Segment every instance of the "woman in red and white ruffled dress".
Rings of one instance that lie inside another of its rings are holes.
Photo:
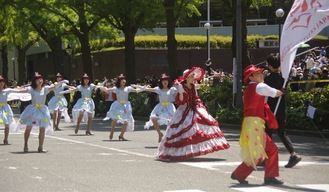
[[[194,157],[208,154],[217,151],[227,149],[230,147],[225,138],[223,132],[220,130],[218,121],[213,118],[206,109],[201,100],[200,100],[195,87],[194,82],[203,78],[204,70],[198,67],[194,67],[184,71],[183,76],[180,76],[176,81],[178,93],[175,99],[175,101],[178,107],[167,127],[166,134],[160,144],[157,151],[156,158],[160,160],[179,161]]]

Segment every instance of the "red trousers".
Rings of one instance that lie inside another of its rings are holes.
[[[265,159],[265,177],[277,177],[279,176],[278,159],[278,149],[276,145],[268,135],[266,135],[266,144],[265,151],[268,157],[269,158]],[[246,179],[254,170],[254,168],[245,164],[243,161],[235,170],[233,173],[234,176],[239,179]],[[260,164],[261,160],[261,158],[259,162]]]

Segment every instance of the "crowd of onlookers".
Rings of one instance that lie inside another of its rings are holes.
[[[297,57],[294,62],[290,75],[291,87],[292,91],[301,91],[306,92],[310,90],[315,87],[323,87],[329,85],[329,82],[323,82],[319,81],[315,82],[305,82],[297,83],[294,81],[307,80],[329,80],[328,70],[329,66],[329,63],[325,47],[321,47],[321,49],[307,53],[305,57],[301,58]]]

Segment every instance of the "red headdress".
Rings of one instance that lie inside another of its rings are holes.
[[[126,77],[122,74],[121,74],[116,78],[121,79],[126,79]]]
[[[256,66],[252,64],[248,66],[247,66],[244,71],[243,73],[245,77],[244,78],[244,83],[247,84],[248,84],[250,80],[249,79],[250,76],[255,73],[259,71],[263,71],[265,69],[257,67]]]
[[[198,81],[202,79],[204,75],[204,70],[202,68],[198,67],[193,67],[190,69],[188,69],[183,72],[183,76],[179,76],[175,81],[175,84],[183,82],[190,74],[194,74],[194,79]]]
[[[56,78],[59,77],[63,78],[63,76],[59,73],[57,73],[56,76]]]
[[[85,73],[82,77],[82,79],[90,79],[90,77]]]
[[[168,80],[170,79],[170,76],[165,75],[167,74],[162,74],[160,78],[160,80],[165,80],[163,79]]]

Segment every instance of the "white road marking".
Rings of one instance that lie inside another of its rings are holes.
[[[235,167],[241,164],[241,162],[183,162],[180,164],[190,165],[188,166],[196,167],[209,170],[218,170],[221,169],[216,167],[224,166],[230,166]],[[318,165],[329,165],[329,162],[327,161],[312,161],[304,162],[306,161],[301,161],[295,166],[299,166]],[[279,167],[284,167],[287,163],[287,161],[279,161]]]
[[[258,186],[256,187],[237,187],[231,188],[231,189],[243,192],[265,192],[263,191],[270,192],[287,192],[286,190],[282,190],[276,189],[270,186]],[[310,184],[306,185],[298,185],[296,186],[304,188],[309,190],[306,191],[314,191],[329,192],[329,184]]]
[[[188,190],[178,190],[164,191],[162,192],[204,192],[206,191],[202,191],[197,189],[192,189]]]
[[[307,185],[296,185],[298,186],[309,189],[323,191],[329,192],[329,184],[309,184]]]
[[[274,189],[270,187],[262,186],[258,187],[240,187],[242,188],[238,187],[240,188],[234,187],[236,188],[230,188],[238,191],[247,192],[266,192],[264,191],[269,192],[288,192],[284,190],[282,190]]]

